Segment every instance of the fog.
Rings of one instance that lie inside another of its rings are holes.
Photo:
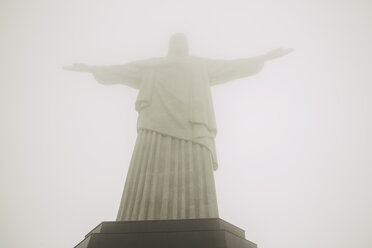
[[[371,75],[372,39],[372,4],[365,0],[285,1],[264,0],[260,1],[113,1],[72,1],[20,0],[0,2],[0,223],[0,247],[13,248],[73,247],[94,227],[103,221],[115,220],[136,136],[136,114],[134,107],[137,91],[124,85],[99,85],[90,74],[66,71],[61,67],[78,62],[96,65],[121,64],[136,60],[166,55],[170,35],[178,31],[188,34],[191,55],[220,59],[244,58],[259,55],[277,47],[296,48],[292,54],[266,63],[259,75],[212,87],[218,130],[216,142],[219,168],[215,173],[220,218],[244,229],[248,240],[257,243],[260,248],[372,247],[372,158]]]

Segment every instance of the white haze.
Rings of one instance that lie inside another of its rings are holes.
[[[175,32],[185,32],[189,38],[191,55],[227,59],[254,56],[278,47],[292,47],[296,49],[292,54],[268,63],[259,75],[218,86],[212,89],[219,133],[216,140],[220,168],[215,174],[220,217],[246,230],[246,237],[263,248],[351,248],[372,248],[372,154],[371,108],[372,4],[365,0],[314,0],[176,1],[92,1],[2,0],[0,4],[0,190],[0,248],[60,248],[73,247],[98,223],[115,219],[136,135],[135,90],[121,85],[109,86],[99,85],[91,75],[62,70],[62,66],[77,62],[101,65],[125,63],[135,60],[166,55],[169,36]]]

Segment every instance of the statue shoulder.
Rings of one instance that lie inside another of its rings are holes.
[[[208,60],[206,58],[195,56],[190,56],[190,58],[193,62],[200,63],[204,63]]]

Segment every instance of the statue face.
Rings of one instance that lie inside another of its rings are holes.
[[[187,37],[183,34],[178,33],[173,35],[172,36],[170,39],[168,52],[168,56],[188,56],[188,44]]]

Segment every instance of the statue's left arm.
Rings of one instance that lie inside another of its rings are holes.
[[[212,85],[220,84],[223,83],[240,78],[242,78],[255,75],[261,71],[263,67],[265,62],[274,59],[278,58],[287,54],[293,51],[293,49],[276,49],[264,54],[259,56],[248,58],[243,59],[225,60],[214,60],[210,59],[206,60],[206,62],[210,83]]]

